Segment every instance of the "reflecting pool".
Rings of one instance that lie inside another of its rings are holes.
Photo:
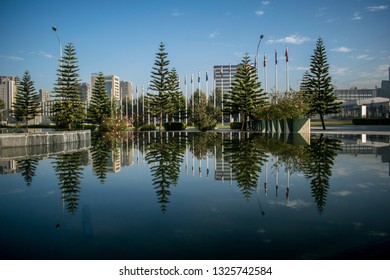
[[[90,144],[51,153],[29,150],[27,155],[8,151],[0,153],[0,259],[390,259],[390,155],[389,136],[345,135],[312,135],[308,138],[297,135],[278,135],[270,136],[253,133],[150,133],[132,133],[115,137],[111,135],[94,135]]]

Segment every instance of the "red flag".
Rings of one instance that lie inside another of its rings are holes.
[[[285,55],[286,59],[286,62],[288,62],[288,47],[286,47]]]
[[[266,53],[264,53],[264,67],[266,67],[267,60],[266,59]]]

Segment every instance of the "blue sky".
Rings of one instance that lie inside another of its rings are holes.
[[[140,86],[150,81],[150,74],[160,42],[165,42],[171,67],[175,67],[181,78],[201,72],[203,89],[205,71],[211,78],[214,65],[239,63],[246,52],[254,59],[260,34],[264,34],[259,53],[261,65],[265,51],[267,58],[268,91],[275,85],[274,49],[278,51],[278,89],[284,91],[286,87],[284,51],[287,45],[289,52],[289,78],[291,88],[297,89],[303,73],[309,66],[317,38],[321,36],[324,40],[333,83],[339,88],[348,88],[354,86],[361,88],[372,88],[388,78],[388,68],[390,64],[390,0],[332,0],[324,1],[230,0],[186,1],[182,0],[138,1],[111,0],[77,1],[71,0],[63,1],[53,0],[49,1],[5,0],[2,5],[2,14],[0,21],[2,32],[0,47],[0,75],[22,75],[26,69],[30,72],[36,88],[52,89],[59,63],[59,46],[56,36],[51,27],[56,24],[63,46],[70,42],[75,44],[81,81],[90,82],[90,74],[101,71],[106,74],[115,74],[122,80],[130,81]],[[260,75],[264,86],[264,70],[261,66]]]

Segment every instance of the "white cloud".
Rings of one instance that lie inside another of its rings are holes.
[[[306,71],[310,70],[310,67],[306,67],[300,66],[295,69],[301,71]]]
[[[264,11],[258,10],[259,11],[255,11],[255,13],[257,16],[261,16],[264,15]]]
[[[216,29],[216,30],[210,33],[209,33],[208,37],[211,39],[213,39],[219,36],[220,34],[219,29]]]
[[[349,69],[348,67],[343,67],[333,66],[332,69],[332,71],[331,71],[333,75],[342,75],[346,74]]]
[[[268,44],[279,43],[285,43],[299,45],[309,41],[311,41],[311,39],[310,38],[306,36],[296,35],[290,35],[283,38],[275,39],[268,40],[266,43]]]
[[[20,57],[12,56],[4,55],[0,55],[0,59],[5,60],[19,61],[23,61],[24,59]]]
[[[171,11],[171,15],[176,17],[181,16],[182,16],[185,14],[177,9],[172,9]]]
[[[346,53],[351,51],[351,49],[343,46],[341,47],[331,49],[331,51]]]
[[[271,2],[269,1],[262,1],[263,6],[264,5],[267,5]]]
[[[333,195],[340,196],[344,197],[352,194],[352,192],[350,191],[340,191],[336,192],[332,192]]]
[[[362,54],[364,55],[360,55],[356,57],[356,59],[361,60],[374,60],[375,58],[370,56],[366,54]]]
[[[361,14],[359,12],[355,12],[353,15],[352,20],[359,20],[363,19],[363,17],[359,15]]]
[[[43,56],[47,58],[53,58],[53,55],[45,52],[44,51],[40,51],[39,54],[39,55]]]
[[[377,6],[372,6],[366,7],[367,10],[371,12],[381,11],[384,10],[388,9],[389,6],[385,5],[381,5]]]

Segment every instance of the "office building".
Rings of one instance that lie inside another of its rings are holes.
[[[112,75],[104,75],[106,89],[109,97],[115,99],[118,103],[119,105],[120,99],[120,80],[118,76]],[[97,73],[93,73],[91,77],[91,87],[93,88],[95,81],[98,75]]]
[[[80,97],[81,101],[89,103],[91,98],[91,85],[88,83],[82,83],[80,87],[81,92]]]
[[[230,93],[231,89],[231,85],[235,78],[237,73],[237,65],[219,65],[213,67],[214,71],[214,82],[215,88],[218,88],[223,89],[223,93],[225,94]]]
[[[347,101],[352,101],[366,99],[373,98],[377,97],[377,89],[359,89],[355,88],[347,89],[335,89],[334,92],[335,95],[338,100]]]
[[[133,88],[132,87],[132,83],[127,81],[120,81],[120,86],[121,100],[125,100],[124,99],[127,95],[129,101],[130,100],[132,99],[132,92]]]

